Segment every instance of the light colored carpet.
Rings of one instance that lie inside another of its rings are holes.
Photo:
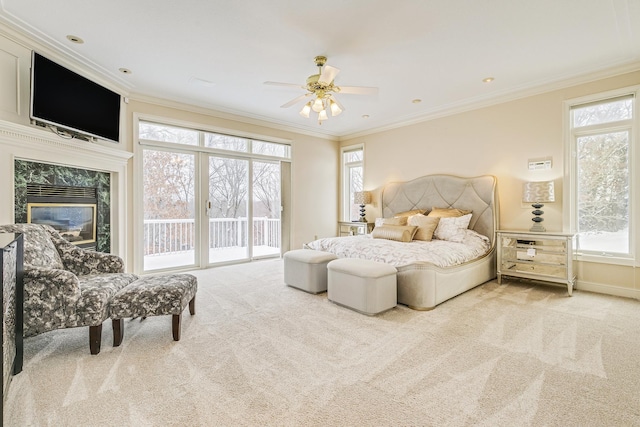
[[[514,282],[499,286],[492,281],[424,313],[400,306],[380,316],[368,317],[327,302],[326,294],[311,295],[284,285],[281,259],[194,272],[199,278],[196,316],[183,313],[182,340],[172,341],[170,316],[126,321],[123,345],[113,349],[110,322],[105,322],[101,354],[89,355],[87,328],[56,331],[27,339],[24,371],[13,379],[5,412],[5,425],[64,426],[331,426],[397,425],[452,426],[640,426],[640,301],[576,291],[570,299],[563,288]]]

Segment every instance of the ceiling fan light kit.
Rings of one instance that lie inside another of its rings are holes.
[[[377,93],[377,88],[369,87],[341,87],[334,85],[334,79],[341,70],[326,64],[327,57],[323,56],[315,56],[314,61],[318,69],[318,73],[308,77],[306,81],[306,85],[301,87],[309,92],[297,97],[281,106],[281,108],[287,108],[310,96],[316,97],[305,103],[299,113],[302,117],[309,118],[311,111],[318,113],[318,123],[328,119],[328,113],[330,110],[332,118],[344,112],[344,108],[333,95],[341,92],[352,94],[372,94]],[[297,86],[287,83],[265,82],[265,84],[285,86]]]

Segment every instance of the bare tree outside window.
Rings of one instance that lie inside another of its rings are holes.
[[[189,218],[194,216],[194,155],[150,150],[145,150],[143,157],[143,167],[145,172],[143,176],[144,198],[144,211],[145,219],[160,219]]]

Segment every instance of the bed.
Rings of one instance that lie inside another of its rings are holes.
[[[467,178],[449,175],[429,175],[405,182],[396,182],[385,185],[381,192],[380,203],[383,218],[392,218],[396,213],[417,210],[430,210],[435,207],[442,208],[454,208],[471,211],[471,218],[463,241],[459,242],[452,252],[442,246],[445,242],[435,239],[430,242],[419,242],[413,241],[406,243],[383,239],[375,239],[370,236],[351,236],[320,239],[304,244],[305,248],[333,252],[339,257],[366,258],[395,265],[397,272],[398,302],[416,310],[429,310],[443,302],[496,277],[496,233],[499,212],[496,177],[488,175]],[[388,252],[394,252],[394,256],[389,258]],[[422,252],[431,254],[420,257]],[[431,247],[423,250],[425,244]]]

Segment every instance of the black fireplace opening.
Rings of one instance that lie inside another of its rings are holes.
[[[71,243],[83,248],[95,249],[97,234],[97,192],[96,188],[59,186],[55,185],[27,184],[27,223],[50,225],[60,233],[62,237]]]

